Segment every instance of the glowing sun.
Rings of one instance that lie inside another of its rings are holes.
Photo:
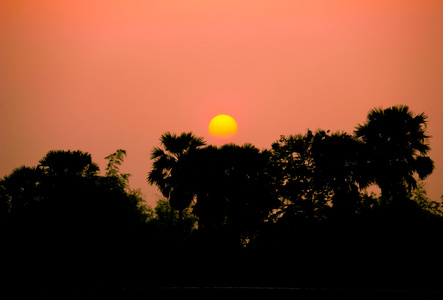
[[[209,126],[209,133],[218,140],[224,142],[228,141],[229,140],[236,134],[237,130],[237,124],[235,120],[231,117],[227,115],[222,114],[215,117],[210,121]]]

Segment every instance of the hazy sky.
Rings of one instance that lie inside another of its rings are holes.
[[[129,154],[121,171],[132,173],[131,187],[142,189],[151,204],[155,202],[156,189],[148,186],[145,179],[151,166],[149,155],[162,133],[190,131],[214,143],[207,131],[208,122],[217,114],[229,114],[238,122],[238,133],[233,142],[240,144],[250,142],[260,148],[267,148],[283,134],[305,133],[307,129],[343,130],[350,133],[358,123],[363,123],[370,108],[406,104],[416,113],[425,112],[429,117],[428,132],[432,135],[430,156],[435,160],[436,170],[427,181],[428,194],[436,201],[443,193],[443,1],[409,0],[392,1],[380,0],[287,0],[250,1],[246,0],[113,0],[39,1],[0,0],[0,176],[4,176],[20,165],[35,165],[50,150],[64,149],[88,151],[104,172],[106,164],[104,157],[122,147]]]

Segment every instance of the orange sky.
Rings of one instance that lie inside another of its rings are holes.
[[[36,165],[49,149],[65,149],[89,151],[104,171],[106,164],[104,157],[119,148],[127,149],[128,157],[121,171],[132,173],[131,187],[142,189],[151,204],[155,202],[156,189],[148,186],[145,179],[151,165],[149,154],[163,132],[191,131],[215,144],[206,130],[209,122],[216,114],[229,114],[237,120],[239,130],[233,142],[240,144],[249,142],[261,148],[267,148],[283,134],[304,133],[307,128],[352,131],[357,124],[364,122],[367,112],[373,107],[406,104],[416,113],[424,111],[429,117],[429,133],[433,135],[431,157],[436,161],[436,171],[427,181],[427,190],[435,201],[443,194],[443,40],[443,1],[409,0],[394,1],[324,0],[309,1],[189,0],[100,0],[74,1],[52,0],[27,1],[15,0],[0,0],[0,176],[4,176],[20,165]]]

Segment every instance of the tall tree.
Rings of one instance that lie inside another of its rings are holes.
[[[151,153],[151,158],[153,161],[152,169],[149,173],[147,179],[148,183],[157,186],[164,197],[168,198],[171,208],[179,211],[179,219],[182,219],[183,210],[190,205],[193,199],[193,195],[186,186],[185,181],[186,174],[182,171],[183,167],[183,156],[194,150],[198,149],[206,144],[203,138],[197,137],[191,132],[178,135],[167,132],[160,137],[161,146],[153,149]]]
[[[375,108],[369,112],[366,122],[357,126],[354,132],[356,137],[360,138],[366,145],[368,150],[368,158],[370,165],[372,182],[377,184],[381,190],[383,200],[406,198],[407,192],[417,187],[417,183],[414,176],[417,175],[420,179],[424,179],[431,174],[434,168],[433,161],[427,155],[430,149],[429,142],[429,137],[426,133],[427,117],[423,112],[415,116],[408,106],[400,105],[385,109]]]

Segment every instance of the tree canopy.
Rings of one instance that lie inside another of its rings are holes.
[[[10,270],[18,270],[15,261],[23,261],[40,271],[50,260],[52,268],[57,269],[61,256],[64,262],[62,268],[79,270],[96,267],[89,277],[91,282],[97,281],[93,274],[101,274],[100,282],[149,282],[154,285],[214,284],[214,280],[222,284],[241,285],[279,285],[340,283],[341,277],[355,284],[359,276],[372,283],[382,284],[394,280],[381,274],[376,280],[366,274],[385,269],[398,277],[394,281],[406,284],[412,275],[400,266],[420,264],[429,251],[442,250],[437,241],[443,227],[443,207],[440,201],[433,201],[427,196],[423,180],[433,172],[435,166],[429,155],[429,136],[426,131],[427,117],[423,114],[414,114],[406,105],[370,111],[365,123],[357,125],[353,134],[320,130],[279,137],[268,149],[259,149],[252,144],[213,146],[191,132],[178,134],[165,133],[151,152],[152,165],[146,181],[158,187],[163,197],[154,208],[147,206],[140,191],[131,189],[129,183],[130,174],[119,171],[127,152],[121,148],[104,158],[108,161],[104,176],[88,152],[64,150],[50,151],[34,166],[21,166],[0,180],[0,231],[2,240],[10,249],[3,259],[12,258]],[[381,196],[367,191],[373,184],[381,188]],[[30,257],[39,257],[38,269]],[[226,269],[236,273],[225,279]],[[127,274],[138,274],[142,269],[141,279]],[[53,257],[53,249],[59,249],[58,256]]]

